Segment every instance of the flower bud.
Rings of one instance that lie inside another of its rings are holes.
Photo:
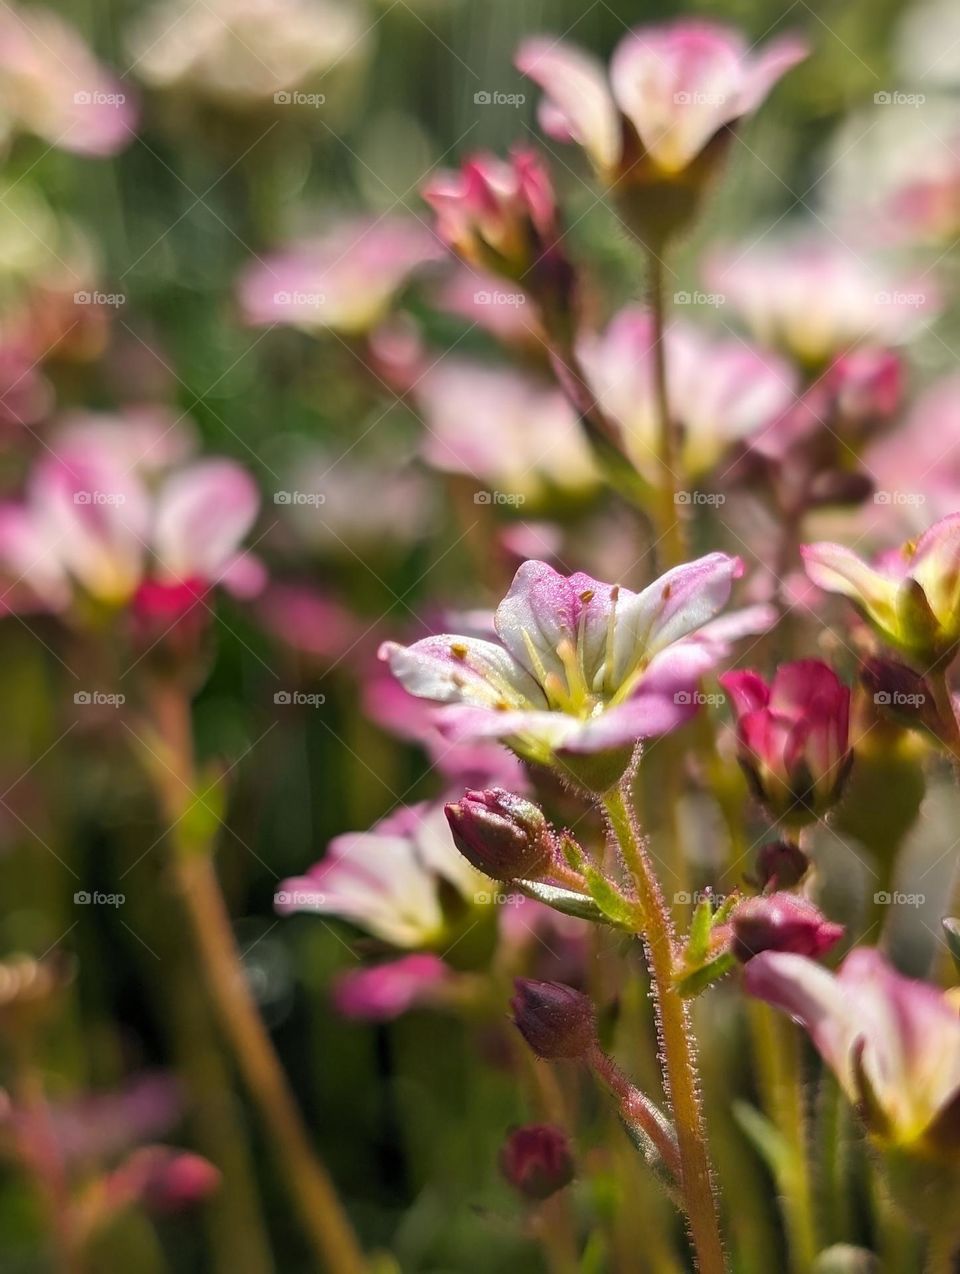
[[[515,995],[511,1002],[515,1024],[534,1053],[542,1059],[582,1058],[596,1042],[596,1016],[594,1006],[587,996],[562,983],[517,978],[515,984]]]
[[[756,880],[762,889],[788,890],[799,884],[809,869],[810,861],[805,852],[797,845],[788,841],[777,841],[764,844],[759,850],[756,860]]]
[[[446,805],[445,810],[455,844],[471,865],[494,879],[504,881],[536,879],[547,871],[553,858],[553,844],[549,826],[541,810],[534,804],[501,788],[468,791],[460,801]]]
[[[795,894],[781,892],[761,897],[747,899],[738,905],[731,916],[732,954],[744,964],[762,951],[788,952],[813,958],[822,955],[843,936],[843,926],[829,921],[811,901]]]
[[[502,1175],[519,1193],[531,1199],[540,1200],[546,1199],[570,1183],[574,1175],[574,1165],[567,1136],[563,1130],[553,1125],[529,1125],[511,1130],[501,1150],[499,1160]]]
[[[161,1145],[150,1145],[136,1150],[114,1172],[109,1179],[110,1193],[116,1200],[136,1200],[150,1212],[157,1214],[167,1214],[180,1211],[203,1201],[219,1187],[221,1175],[217,1168],[202,1156]]]

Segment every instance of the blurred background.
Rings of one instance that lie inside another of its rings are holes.
[[[5,378],[0,464],[6,499],[16,499],[53,434],[80,411],[130,418],[150,407],[177,432],[194,430],[197,450],[233,458],[255,475],[263,506],[249,542],[268,566],[270,581],[255,598],[221,598],[205,641],[194,711],[199,766],[225,772],[216,859],[250,981],[310,1128],[367,1246],[388,1249],[406,1272],[540,1268],[531,1233],[495,1166],[506,1128],[530,1116],[487,1013],[417,1012],[389,1023],[354,1022],[331,1008],[331,979],[366,958],[364,940],[337,919],[275,913],[278,882],[305,872],[336,834],[365,829],[399,806],[442,795],[445,785],[422,746],[385,727],[375,692],[379,641],[421,635],[444,609],[489,607],[500,595],[518,557],[560,533],[576,568],[634,561],[615,547],[621,511],[585,471],[574,481],[536,473],[520,506],[477,503],[477,489],[511,490],[509,455],[483,453],[473,474],[425,455],[425,414],[443,437],[463,408],[442,394],[410,395],[410,372],[449,357],[535,370],[540,356],[522,342],[522,304],[505,314],[511,353],[443,260],[418,190],[433,171],[476,150],[535,144],[548,155],[569,229],[569,254],[589,269],[598,316],[643,292],[642,261],[598,196],[576,149],[543,140],[536,125],[536,90],[512,68],[512,51],[526,34],[560,34],[606,58],[628,25],[678,16],[673,4],[525,0],[201,0],[176,4],[79,0],[0,12],[0,374]],[[226,1171],[221,1189],[199,1209],[152,1222],[134,1208],[103,1231],[89,1270],[314,1269],[258,1126],[217,1037],[165,866],[163,823],[130,745],[137,665],[42,609],[12,605],[0,626],[0,954],[67,961],[58,1009],[44,1026],[42,1065],[50,1100],[68,1107],[85,1156],[96,1157],[97,1128],[133,1140],[147,1132],[210,1156]],[[727,0],[683,9],[735,23],[756,39],[799,28],[815,48],[732,146],[730,167],[676,264],[678,289],[696,293],[706,245],[743,239],[783,219],[879,228],[871,196],[900,179],[897,162],[960,134],[960,23],[951,7],[868,0],[828,3]],[[373,222],[382,229],[401,216],[416,241],[394,279],[395,245],[340,279],[342,314],[312,304],[294,262],[285,301],[262,304],[256,272],[294,242]],[[53,1269],[32,1184],[9,1158],[0,1171],[0,1268],[13,1274]],[[951,367],[955,317],[948,308],[937,329],[912,347],[911,394]],[[616,1166],[603,1161],[591,1177],[589,1206],[601,1216],[617,1206]],[[949,232],[927,249],[948,286],[957,263]],[[580,1147],[587,1160],[601,1115],[588,1106]],[[895,92],[925,95],[924,107],[875,99]],[[112,1107],[91,1111],[92,1094],[111,1094]],[[97,689],[128,701],[93,703]],[[617,1268],[599,1252],[590,1269]]]

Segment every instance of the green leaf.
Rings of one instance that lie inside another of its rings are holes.
[[[792,1164],[792,1151],[788,1142],[770,1120],[754,1106],[744,1101],[735,1101],[732,1106],[734,1117],[747,1138],[760,1155],[778,1182],[784,1180],[790,1172]]]
[[[609,923],[608,919],[592,898],[574,891],[534,881],[517,881],[514,886],[528,896],[547,905],[564,914],[598,923]]]
[[[677,978],[676,984],[679,992],[684,998],[692,998],[700,994],[711,985],[728,974],[737,963],[735,957],[727,950],[708,962]]]
[[[636,905],[628,899],[598,871],[590,865],[585,865],[583,870],[592,897],[607,919],[614,924],[634,932],[637,927],[637,912]]]

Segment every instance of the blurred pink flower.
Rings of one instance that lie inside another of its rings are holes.
[[[803,1025],[849,1099],[861,1113],[872,1135],[909,1152],[956,1155],[955,1129],[960,1095],[960,1016],[941,990],[924,982],[902,976],[876,949],[860,948],[849,953],[837,975],[801,955],[774,952],[759,954],[746,965],[744,979],[747,992],[783,1010]]]
[[[88,423],[81,422],[76,433],[65,429],[55,440],[56,448],[40,460],[31,474],[25,502],[0,507],[0,565],[11,583],[5,596],[8,602],[26,587],[39,605],[58,610],[68,606],[76,589],[108,605],[127,605],[145,581],[174,588],[185,585],[197,594],[218,583],[242,597],[256,593],[265,581],[261,564],[238,547],[254,522],[260,501],[254,481],[242,467],[229,460],[201,459],[164,473],[156,486],[148,486],[146,478],[157,432],[123,437],[122,429],[98,425],[99,447]]]
[[[438,956],[428,953],[415,953],[376,966],[347,971],[337,976],[332,989],[333,1002],[338,1012],[345,1017],[365,1021],[387,1021],[395,1019],[413,1008],[431,1003],[434,992],[451,978],[453,972]]]
[[[297,106],[297,92],[330,86],[327,78],[340,68],[339,92],[344,95],[344,79],[365,58],[372,27],[358,8],[331,0],[205,0],[200,5],[187,0],[169,0],[150,6],[145,20],[134,29],[131,45],[138,73],[150,86],[179,90],[237,109],[269,103],[286,110]]]
[[[864,454],[864,466],[874,479],[876,490],[871,517],[881,516],[896,529],[909,533],[919,533],[934,519],[942,518],[960,508],[960,375],[952,374],[933,383],[917,397],[905,421],[872,443]]]
[[[471,905],[480,898],[490,900],[490,882],[465,861],[454,844],[442,805],[423,805],[398,810],[367,832],[340,835],[330,843],[325,857],[304,876],[283,880],[275,897],[276,910],[283,915],[304,911],[342,917],[396,948],[431,947],[444,939],[446,927],[443,905],[443,891],[452,889]]]
[[[954,656],[960,639],[960,512],[938,520],[919,538],[885,554],[872,566],[843,545],[824,542],[801,547],[807,575],[821,589],[849,598],[884,641],[920,665],[922,671]]]
[[[683,471],[694,480],[712,470],[731,445],[764,430],[795,398],[797,374],[782,359],[761,352],[736,339],[719,339],[692,325],[677,320],[668,327],[666,365],[671,410],[683,431],[681,454]],[[652,318],[647,311],[631,305],[618,313],[603,334],[582,336],[578,352],[591,390],[601,410],[620,430],[628,453],[638,469],[652,481],[657,481],[659,412],[655,401],[653,360],[655,335]]]
[[[507,289],[497,276],[461,263],[430,292],[430,300],[436,308],[458,316],[489,333],[508,347],[543,346],[543,335],[535,307],[527,293],[518,284]]]
[[[782,349],[805,365],[818,367],[860,343],[896,344],[911,337],[940,310],[939,292],[928,277],[909,278],[862,256],[833,237],[820,237],[808,231],[716,253],[705,264],[706,283],[739,311],[758,342]]]
[[[165,1215],[178,1212],[201,1203],[218,1189],[221,1179],[221,1172],[202,1156],[167,1146],[152,1145],[139,1148],[111,1173],[104,1184],[107,1194],[107,1208],[116,1208],[138,1203],[153,1214]]]
[[[597,476],[588,445],[573,410],[563,393],[551,384],[526,373],[449,356],[436,364],[421,380],[413,393],[427,431],[422,450],[428,463],[442,471],[464,474],[491,488],[474,493],[479,504],[500,501],[513,508],[548,494],[551,488],[563,491],[587,490],[595,484]]]
[[[64,150],[96,156],[111,156],[131,142],[138,115],[128,86],[99,64],[76,30],[50,9],[32,6],[14,8],[5,4],[0,12],[0,110],[19,127]]]
[[[542,562],[530,561],[521,566],[494,619],[499,642],[446,634],[426,638],[406,647],[387,641],[380,650],[395,676],[413,695],[448,705],[443,722],[454,738],[502,738],[523,758],[551,764],[557,751],[591,753],[619,748],[675,728],[695,713],[697,680],[714,664],[715,647],[697,637],[729,599],[732,582],[743,570],[739,559],[715,553],[669,571],[638,594],[579,574],[564,577]]]
[[[298,652],[318,660],[334,660],[345,656],[362,637],[363,631],[358,620],[333,598],[306,584],[286,582],[269,583],[258,600],[257,611],[263,625]]]
[[[801,823],[817,817],[836,801],[853,760],[849,739],[850,691],[827,665],[817,660],[801,660],[780,665],[769,685],[754,671],[742,670],[724,673],[718,681],[731,698],[736,716],[741,761],[758,799],[778,818]]]
[[[635,28],[622,39],[611,59],[609,78],[600,61],[559,39],[540,37],[524,41],[515,57],[518,69],[539,84],[546,94],[540,108],[540,123],[547,135],[582,145],[599,174],[612,183],[640,162],[669,177],[688,169],[714,138],[757,108],[783,74],[808,54],[805,42],[791,35],[772,41],[757,56],[738,30],[705,20],[683,19],[661,25]]]
[[[420,222],[403,216],[386,214],[379,217],[354,216],[341,219],[317,238],[300,242],[248,265],[239,282],[239,302],[245,322],[257,326],[288,324],[310,332],[328,328],[351,335],[368,331],[385,317],[396,295],[414,272],[428,263],[444,259],[444,246]]]

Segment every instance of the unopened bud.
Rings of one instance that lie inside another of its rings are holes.
[[[515,1024],[532,1050],[542,1059],[582,1058],[592,1047],[596,1039],[596,1016],[593,1004],[586,995],[560,983],[517,978],[515,984],[515,995],[511,1002]]]
[[[745,963],[763,951],[787,952],[813,958],[823,954],[843,936],[843,926],[829,921],[812,902],[800,896],[784,892],[746,900],[737,906],[730,918],[732,938],[731,950],[738,960]]]
[[[805,852],[796,844],[788,841],[777,841],[764,844],[759,850],[756,860],[756,881],[762,889],[788,890],[799,884],[809,869],[810,861]]]
[[[570,1183],[574,1175],[574,1165],[567,1136],[561,1128],[551,1125],[529,1125],[511,1130],[501,1150],[499,1160],[501,1172],[508,1183],[524,1196],[538,1200],[546,1199]]]
[[[150,1212],[165,1214],[180,1211],[203,1201],[218,1188],[221,1178],[219,1170],[211,1163],[199,1155],[159,1145],[143,1147],[132,1154],[111,1176],[112,1193],[118,1197],[136,1200]]]
[[[553,844],[548,823],[541,810],[530,802],[501,788],[468,791],[460,801],[446,805],[445,811],[456,846],[473,867],[498,880],[536,879],[547,871],[553,856]]]

